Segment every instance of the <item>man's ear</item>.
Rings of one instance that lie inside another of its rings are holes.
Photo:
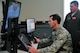
[[[58,24],[57,20],[54,20],[56,24],[57,22]]]

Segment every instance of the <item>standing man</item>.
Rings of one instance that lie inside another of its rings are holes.
[[[52,32],[52,36],[48,38],[44,39],[41,40],[35,37],[36,41],[36,42],[41,43],[46,42],[53,41],[53,43],[51,45],[44,48],[38,49],[38,50],[33,47],[32,45],[30,46],[28,46],[30,52],[33,53],[70,53],[72,51],[71,44],[72,46],[71,41],[72,43],[70,33],[64,28],[61,26],[60,25],[61,17],[59,15],[55,14],[52,15],[50,15],[49,22],[48,22],[51,28],[55,30],[55,31]],[[54,37],[55,35],[55,39]]]
[[[78,8],[79,5],[77,1],[72,1],[70,4],[70,10],[71,12],[67,14],[66,19],[65,17],[65,21],[63,25],[71,34],[73,45],[73,53],[80,53],[79,50],[80,52],[79,46],[80,48],[79,44],[80,36],[80,12]]]

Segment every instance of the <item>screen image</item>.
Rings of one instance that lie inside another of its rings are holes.
[[[14,1],[16,2],[9,2],[9,4],[7,14],[5,26],[5,30],[9,29],[8,28],[8,19],[11,18],[18,18],[20,14],[21,4],[22,3],[18,2]]]
[[[31,19],[26,19],[27,29],[27,33],[31,33],[31,32],[35,31],[35,19],[33,18],[29,18]]]

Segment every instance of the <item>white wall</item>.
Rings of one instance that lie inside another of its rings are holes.
[[[0,32],[1,34],[1,29],[3,17],[2,5],[2,1],[0,0]]]
[[[70,2],[74,0],[64,0],[64,21],[66,16],[70,11]]]
[[[2,1],[0,1],[0,23],[3,18],[2,9]]]
[[[63,20],[63,6],[64,0],[18,0],[18,1],[22,2],[21,9],[21,11],[19,20],[22,21],[23,21],[27,18],[35,18],[37,22],[38,21],[48,21],[50,15],[53,14],[58,13],[62,18]]]
[[[57,13],[62,17],[62,21],[64,16],[63,15],[63,6],[64,0],[17,0],[20,1],[22,3],[21,7],[21,11],[20,15],[19,22],[22,21],[23,21],[27,18],[35,18],[36,21],[48,21],[50,15],[53,14]],[[2,5],[1,0],[0,1],[0,21],[1,21],[3,17],[2,12],[2,7],[1,9]],[[3,1],[4,1],[5,0],[3,0]]]

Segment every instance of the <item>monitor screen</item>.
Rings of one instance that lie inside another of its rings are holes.
[[[15,1],[10,1],[8,7],[7,15],[6,19],[5,23],[6,21],[5,26],[5,30],[9,29],[8,28],[8,22],[9,18],[18,18],[20,14],[21,4],[21,3],[16,1],[14,2]]]
[[[26,27],[27,31],[26,29],[27,33],[30,33],[35,31],[35,19],[33,18],[29,18],[27,19],[26,20],[26,25],[27,29]]]

